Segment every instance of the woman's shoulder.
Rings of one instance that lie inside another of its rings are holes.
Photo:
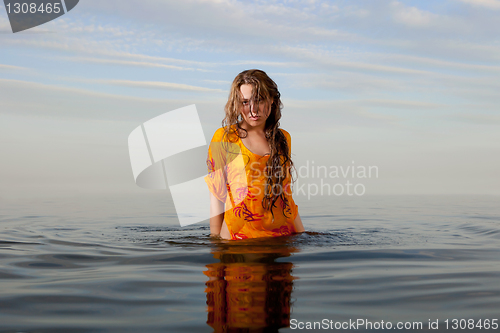
[[[285,130],[280,128],[280,129],[284,135],[286,139],[288,147],[289,147],[289,150],[291,150],[291,137],[289,133]]]
[[[218,129],[217,129],[214,134],[212,140],[213,141],[222,141],[222,139],[224,135],[224,128],[222,127]]]
[[[220,127],[222,128],[217,129],[214,134],[212,140],[212,142],[217,142],[228,141],[226,135],[226,128],[224,127]],[[234,135],[233,131],[229,131],[228,135],[229,134],[233,136]],[[233,126],[232,127],[233,129]]]
[[[280,129],[287,139],[288,140],[290,140],[291,136],[290,136],[289,132],[281,128]]]

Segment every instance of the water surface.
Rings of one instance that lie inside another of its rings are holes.
[[[500,319],[500,210],[496,196],[396,196],[326,197],[297,201],[307,233],[273,239],[232,242],[211,239],[207,222],[183,228],[179,227],[171,204],[162,194],[141,192],[133,195],[79,196],[56,199],[35,199],[3,203],[0,218],[0,332],[17,332],[292,332],[296,323],[319,322],[325,319],[341,323],[360,319],[373,322],[422,322],[425,329],[430,321],[440,320],[440,331],[446,331],[443,321],[455,319]]]

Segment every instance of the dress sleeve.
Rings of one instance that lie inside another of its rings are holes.
[[[213,137],[208,150],[207,162],[208,175],[204,179],[208,186],[210,192],[221,202],[225,203],[227,195],[227,182],[225,166],[226,168],[226,156],[222,147],[222,140],[224,132],[224,128],[220,128],[215,133]]]

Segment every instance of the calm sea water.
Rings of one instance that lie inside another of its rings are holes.
[[[407,325],[421,322],[423,329],[405,329],[401,331],[426,331],[429,321],[439,323],[439,331],[453,331],[454,319],[458,328],[470,319],[476,324],[500,318],[500,221],[499,196],[400,196],[324,197],[297,201],[307,232],[296,236],[244,242],[215,241],[208,237],[208,223],[182,228],[178,226],[172,206],[164,194],[139,191],[136,195],[79,196],[48,200],[20,200],[2,204],[0,219],[0,332],[291,332],[304,325],[327,321],[332,329],[353,321],[360,323],[359,331],[370,331],[369,321],[374,331],[385,331],[378,324],[390,322],[394,327],[399,322]],[[491,332],[498,330],[475,327],[466,331]]]

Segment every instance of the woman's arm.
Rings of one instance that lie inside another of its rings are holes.
[[[294,221],[295,228],[297,232],[297,233],[301,233],[305,231],[305,229],[302,223],[301,217],[298,213]]]
[[[222,224],[224,220],[224,203],[220,201],[210,192],[210,230],[211,236],[219,236],[221,231]]]

